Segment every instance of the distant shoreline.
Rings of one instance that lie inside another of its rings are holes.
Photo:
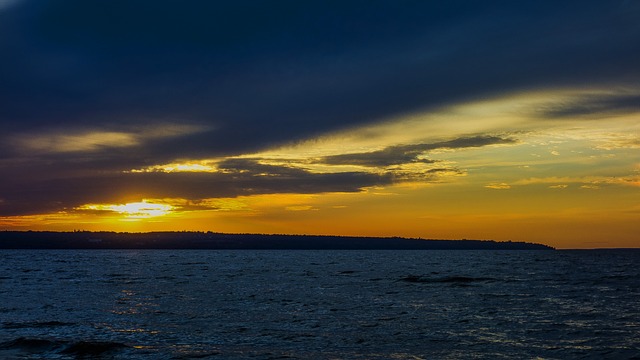
[[[440,240],[394,237],[364,237],[317,235],[236,234],[209,232],[150,232],[142,233],[77,231],[70,232],[30,231],[0,231],[0,249],[169,249],[238,250],[242,249],[253,250],[423,250],[555,250],[553,247],[537,243],[487,240]]]

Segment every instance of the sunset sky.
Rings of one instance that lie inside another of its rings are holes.
[[[224,232],[396,236],[447,239],[487,239],[537,242],[561,248],[640,247],[640,0],[572,1],[270,1],[0,0],[0,230],[88,230],[133,231],[188,230]]]

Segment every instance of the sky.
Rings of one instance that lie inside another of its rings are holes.
[[[640,2],[632,0],[572,1],[292,1],[0,0],[0,230],[213,231],[217,232],[416,237],[434,239],[487,239],[537,242],[561,248],[640,247]]]

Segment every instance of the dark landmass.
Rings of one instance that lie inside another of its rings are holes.
[[[208,232],[157,232],[139,233],[93,232],[79,231],[69,232],[4,231],[0,235],[0,249],[251,249],[334,250],[372,250],[376,249],[403,250],[553,250],[552,247],[540,244],[521,242],[498,242],[490,240],[433,240],[393,237],[358,237],[336,236],[243,234],[231,234]]]

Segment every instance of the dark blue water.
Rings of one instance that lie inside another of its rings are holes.
[[[129,251],[68,251],[0,250],[0,359],[247,359],[328,359],[539,358],[553,359],[586,358],[640,359],[640,251],[225,251],[179,251],[151,250]]]

